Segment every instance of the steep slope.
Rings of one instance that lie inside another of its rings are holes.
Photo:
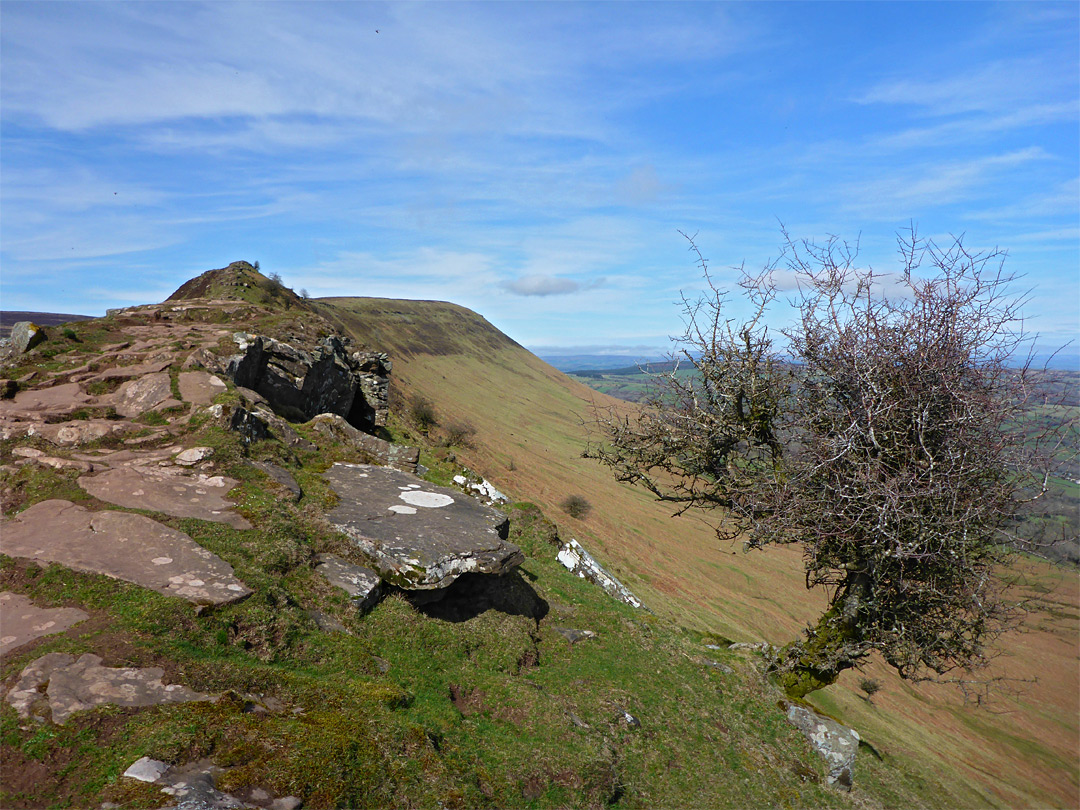
[[[751,554],[719,544],[708,526],[694,515],[672,519],[668,510],[637,490],[616,484],[601,467],[581,458],[593,408],[631,408],[573,381],[523,349],[476,314],[448,303],[336,297],[319,302],[316,309],[359,341],[382,347],[395,361],[395,384],[401,397],[420,395],[433,401],[443,422],[466,421],[476,429],[471,446],[457,451],[457,458],[515,497],[535,501],[604,562],[656,612],[682,625],[740,640],[787,641],[819,613],[823,598],[805,591],[799,554],[795,548]],[[878,751],[940,783],[954,801],[973,806],[1075,806],[1078,800],[1076,760],[1080,744],[1077,653],[1079,596],[1076,577],[1040,562],[1020,560],[1014,568],[1018,591],[1034,600],[1025,633],[1008,636],[994,673],[1013,680],[1002,684],[993,709],[965,705],[957,689],[903,683],[877,661],[863,672],[885,684],[872,703],[857,693],[860,675],[848,672],[840,684],[814,696],[812,701],[859,729]],[[569,495],[583,495],[594,509],[581,521],[562,514],[558,505]],[[1021,687],[1018,696],[1008,696],[1009,685]]]

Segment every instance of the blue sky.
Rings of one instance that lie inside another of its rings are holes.
[[[895,266],[895,233],[914,221],[924,237],[963,233],[969,249],[1008,249],[1008,265],[1032,290],[1027,324],[1058,345],[1080,333],[1080,7],[1075,3],[437,3],[5,2],[0,7],[0,307],[102,314],[107,307],[158,301],[201,271],[246,258],[314,296],[359,295],[449,300],[473,308],[524,345],[546,353],[608,350],[651,355],[682,329],[677,301],[702,281],[679,229],[693,234],[721,283],[733,277],[731,265],[759,266],[777,253],[781,221],[794,238],[861,237],[862,260],[882,272]]]

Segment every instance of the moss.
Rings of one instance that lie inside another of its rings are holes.
[[[853,639],[853,632],[846,622],[842,621],[838,610],[834,608],[824,614],[813,629],[809,631],[807,641],[794,641],[785,646],[779,654],[777,666],[773,673],[774,680],[792,700],[801,700],[812,692],[829,686],[836,682],[843,670],[854,665],[853,661],[838,660],[837,653]]]

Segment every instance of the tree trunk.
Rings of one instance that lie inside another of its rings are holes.
[[[861,637],[857,615],[869,589],[869,579],[863,574],[851,574],[838,590],[829,609],[807,633],[807,639],[794,641],[782,648],[772,669],[772,674],[791,699],[801,699],[811,692],[833,684],[844,670],[855,666],[870,650]]]

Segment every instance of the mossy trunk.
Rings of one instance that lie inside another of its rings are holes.
[[[835,683],[844,670],[856,666],[869,650],[863,639],[859,627],[858,616],[868,591],[868,581],[862,576],[853,576],[838,590],[830,608],[807,633],[807,639],[794,641],[782,648],[772,669],[772,675],[790,698],[797,700],[804,698],[809,693]]]

